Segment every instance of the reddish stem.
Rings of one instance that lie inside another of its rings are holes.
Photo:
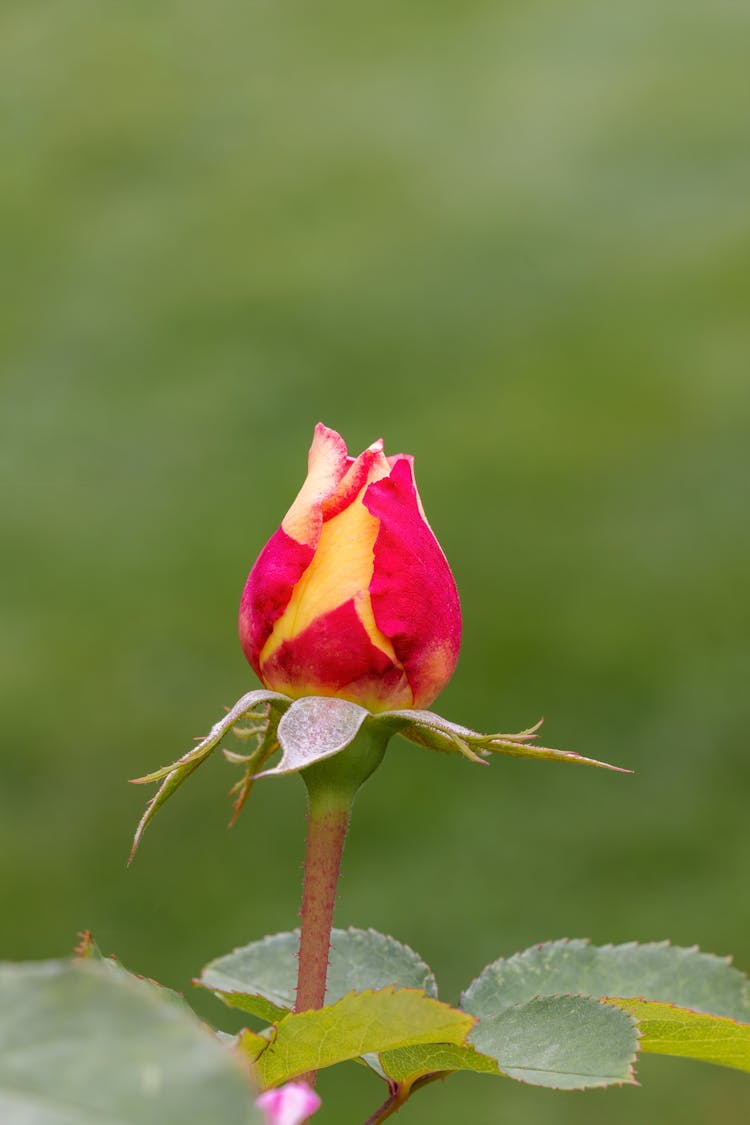
[[[434,1072],[420,1077],[412,1085],[400,1084],[395,1084],[386,1100],[367,1120],[363,1125],[379,1125],[389,1117],[396,1113],[406,1102],[415,1091],[430,1083],[447,1077],[445,1072]]]
[[[398,1094],[394,1091],[386,1100],[363,1125],[379,1125],[398,1110],[404,1102],[398,1098]]]
[[[308,811],[308,830],[305,863],[297,989],[295,1008],[297,1012],[320,1008],[324,1005],[332,923],[342,854],[350,817],[350,807],[321,807],[311,792]]]
[[[390,731],[370,731],[363,727],[354,741],[334,756],[320,760],[303,770],[301,775],[308,789],[308,829],[301,920],[301,929],[295,1013],[324,1007],[333,915],[342,854],[354,798],[358,789],[382,760]],[[300,1076],[313,1086],[316,1076],[315,1071]]]

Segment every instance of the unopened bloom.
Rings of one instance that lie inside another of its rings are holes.
[[[306,1082],[291,1082],[279,1088],[267,1090],[256,1099],[256,1104],[263,1112],[267,1125],[300,1125],[316,1112],[321,1104],[320,1098]]]
[[[428,707],[451,677],[457,660],[462,625],[458,595],[448,563],[427,521],[414,481],[412,456],[385,456],[380,439],[356,458],[350,457],[340,435],[319,423],[309,453],[307,479],[279,528],[263,549],[248,578],[240,606],[239,629],[244,653],[265,686],[295,698],[308,695],[334,696],[360,704],[371,711]]]

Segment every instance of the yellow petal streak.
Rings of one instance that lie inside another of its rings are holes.
[[[335,491],[345,470],[346,450],[342,440],[338,435],[320,426],[316,428],[308,459],[308,474],[301,489],[283,520],[281,525],[285,533],[298,542],[311,545],[316,541],[321,518],[319,508],[320,502]]]
[[[323,525],[317,550],[310,565],[295,587],[286,610],[277,622],[260,655],[261,666],[286,641],[298,635],[318,618],[353,599],[358,616],[372,643],[399,666],[391,641],[376,627],[369,590],[374,564],[374,546],[380,522],[369,513],[362,503],[363,488],[351,505]]]

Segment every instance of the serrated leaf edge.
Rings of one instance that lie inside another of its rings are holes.
[[[607,1079],[606,1086],[623,1085],[640,1085],[635,1076],[635,1068],[639,1055],[641,1034],[637,1018],[615,1004],[611,1004],[602,998],[588,995],[584,993],[539,993],[524,1001],[516,1002],[508,1008],[522,1009],[537,1000],[552,999],[582,999],[592,1001],[602,1007],[613,1008],[628,1018],[635,1035],[635,1044],[632,1056],[628,1064],[628,1073],[627,1077],[601,1076]],[[553,1089],[563,1092],[574,1092],[597,1087],[563,1087],[545,1083],[545,1088]],[[495,1059],[500,1075],[528,1086],[523,1080],[503,1069],[499,1061]],[[543,1067],[513,1067],[514,1070],[543,1071]],[[477,1052],[489,1058],[494,1058],[484,1052]],[[477,1016],[477,1025],[481,1024],[482,1018]],[[583,1077],[587,1076],[581,1072],[577,1071]]]
[[[462,1006],[469,991],[478,980],[495,965],[501,962],[506,964],[533,951],[542,949],[547,946],[555,946],[579,944],[598,949],[613,951],[632,949],[662,949],[669,948],[682,953],[695,953],[714,962],[730,967],[742,977],[744,981],[750,984],[750,978],[746,972],[735,965],[731,954],[720,955],[702,950],[697,944],[690,946],[675,945],[668,939],[645,942],[634,940],[628,942],[596,944],[589,938],[574,938],[564,937],[536,943],[505,957],[499,957],[486,964],[461,993],[459,1002]]]
[[[750,1029],[750,1022],[741,1021],[732,1017],[720,1015],[700,1009],[674,1003],[670,1001],[652,1000],[642,996],[603,996],[598,998],[601,1002],[606,1003],[624,1012],[628,1009],[618,1007],[620,1004],[641,1003],[672,1009],[677,1012],[683,1012],[717,1021],[723,1024],[732,1024],[740,1028]],[[641,1023],[641,1017],[633,1016],[637,1023]]]
[[[505,1076],[495,1058],[481,1051],[468,1040],[459,1045],[448,1043],[443,1041],[434,1043],[413,1045],[413,1046],[436,1047],[452,1047],[457,1046],[468,1053],[486,1060],[495,1066],[494,1076]],[[424,1075],[418,1075],[409,1082],[408,1078],[398,1085],[411,1084],[428,1074],[448,1076],[447,1075],[464,1071],[472,1073],[493,1075],[493,1071],[474,1071],[470,1068],[459,1067],[424,1072]],[[369,1067],[376,1076],[387,1082],[399,1080],[391,1078],[384,1069],[382,1074],[373,1068],[366,1058],[362,1056],[361,1060],[365,1066]],[[389,1053],[391,1049],[378,1053],[379,1063],[382,1067],[381,1055]],[[410,1048],[394,1048],[394,1050]],[[482,1021],[477,1020],[477,1026]]]
[[[371,935],[389,941],[415,958],[421,967],[426,971],[435,987],[435,997],[425,993],[428,999],[438,999],[438,985],[434,972],[422,956],[405,943],[372,927],[365,929],[353,926],[343,928],[335,927],[332,932],[332,939],[337,933],[357,935]],[[289,931],[282,931],[275,934],[270,934],[251,942],[236,947],[227,953],[218,956],[207,963],[201,971],[201,975],[218,962],[237,953],[241,953],[250,946],[262,946],[278,938],[290,936],[300,937],[300,928]],[[236,990],[218,989],[208,984],[198,976],[190,981],[194,986],[203,988],[222,998],[226,995],[236,995],[257,996],[286,1014],[293,1013],[291,1008],[283,1009],[261,993]],[[394,984],[394,988],[400,987]]]
[[[472,1029],[479,1021],[479,1017],[475,1016],[470,1012],[428,995],[423,989],[408,987],[402,987],[392,984],[376,989],[350,990],[333,1003],[320,1008],[308,1009],[304,1012],[290,1012],[289,1015],[294,1016],[306,1014],[310,1012],[319,1012],[329,1010],[337,1006],[350,997],[378,996],[385,994],[412,994],[428,1001],[433,1005],[437,1005],[448,1011],[457,1013],[472,1020]],[[437,1040],[433,1042],[447,1042]]]
[[[310,1014],[331,1011],[351,997],[362,997],[386,995],[409,994],[426,1001],[432,1006],[437,1006],[447,1013],[456,1013],[471,1020],[471,1025],[467,1029],[462,1040],[458,1043],[443,1039],[426,1040],[422,1039],[416,1041],[407,1039],[395,1043],[382,1050],[394,1050],[404,1047],[446,1043],[459,1047],[469,1046],[468,1037],[480,1021],[470,1013],[429,996],[422,989],[400,988],[392,985],[382,989],[352,990],[330,1005],[325,1005],[321,1008],[297,1012],[290,1011],[273,1027],[266,1047],[257,1054],[255,1062],[258,1063],[267,1050],[277,1041],[280,1030],[286,1021]],[[278,1080],[282,1083],[291,1080],[297,1075],[291,1073]],[[362,1058],[361,1054],[348,1056],[352,1059]],[[322,1065],[316,1069],[324,1069]]]

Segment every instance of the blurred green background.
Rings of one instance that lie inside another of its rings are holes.
[[[747,78],[750,8],[731,2],[541,0],[380,5],[6,0],[0,10],[2,431],[2,779],[0,783],[1,957],[62,956],[84,926],[129,966],[184,990],[206,959],[296,922],[303,841],[304,789],[297,779],[264,783],[231,833],[225,831],[233,769],[217,758],[196,775],[151,827],[133,869],[123,865],[147,793],[125,782],[181,754],[254,682],[236,641],[236,609],[247,571],[301,484],[314,422],[340,429],[354,454],[382,434],[388,450],[415,453],[422,497],[462,590],[466,635],[457,674],[437,706],[447,717],[486,729],[519,729],[544,714],[548,742],[635,768],[635,776],[500,759],[486,772],[397,741],[357,805],[338,909],[339,924],[372,925],[412,944],[435,968],[448,1001],[490,960],[549,937],[588,936],[599,942],[668,937],[750,963],[748,479],[750,419],[750,133]],[[569,1095],[466,1075],[425,1090],[401,1114],[406,1122],[651,1125],[746,1124],[750,1090],[743,1074],[650,1056],[639,1067],[643,1087]],[[353,1125],[382,1100],[378,1083],[354,1065],[323,1076],[321,1125]],[[228,1029],[238,1025],[211,997],[193,997],[201,1012]]]

